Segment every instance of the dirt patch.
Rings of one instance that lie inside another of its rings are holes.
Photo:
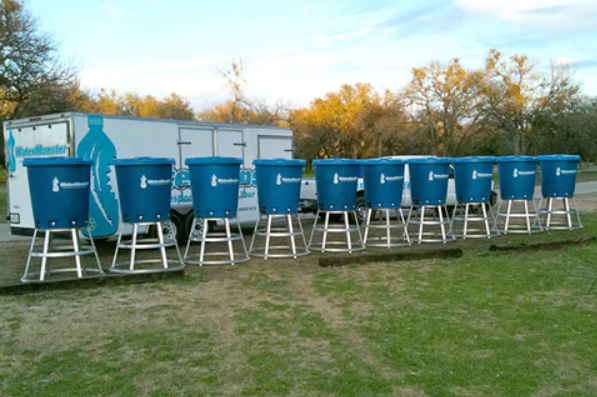
[[[597,194],[586,194],[582,195],[579,195],[575,197],[576,204],[577,208],[580,212],[590,212],[592,213],[597,212]]]

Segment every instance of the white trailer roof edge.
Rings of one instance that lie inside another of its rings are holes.
[[[42,122],[62,119],[74,116],[79,116],[86,117],[92,115],[101,115],[105,118],[113,119],[145,121],[163,123],[174,123],[180,125],[215,127],[230,128],[248,128],[280,130],[282,129],[290,131],[293,129],[286,127],[266,125],[244,124],[218,123],[203,121],[168,119],[151,118],[121,115],[110,115],[89,113],[75,112],[70,111],[68,112],[57,113],[40,116],[33,116],[19,119],[7,120],[3,122],[4,126],[15,126],[28,124],[34,122]]]

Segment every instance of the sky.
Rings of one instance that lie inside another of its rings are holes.
[[[154,96],[160,99],[173,92],[185,97],[197,111],[229,98],[229,90],[216,70],[228,70],[233,59],[242,57],[245,67],[245,93],[251,98],[263,100],[272,105],[280,99],[293,106],[306,106],[314,99],[338,90],[342,84],[370,83],[378,90],[399,90],[409,82],[412,68],[424,66],[435,60],[443,63],[458,57],[467,68],[481,68],[489,50],[494,47],[506,55],[526,54],[547,71],[551,62],[570,63],[585,95],[597,95],[597,0],[294,0],[25,0],[26,7],[37,20],[42,31],[51,35],[58,44],[61,56],[78,67],[82,86],[92,90],[106,89]]]

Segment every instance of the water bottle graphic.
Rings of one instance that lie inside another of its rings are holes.
[[[9,130],[9,136],[7,142],[7,160],[8,164],[7,165],[8,171],[12,173],[16,171],[16,161],[15,144],[15,140],[13,135],[12,130]]]
[[[112,171],[110,167],[117,154],[115,145],[103,130],[103,117],[98,115],[89,115],[88,120],[89,131],[78,145],[77,152],[78,156],[87,160],[93,160],[90,191],[89,220],[90,227],[93,237],[108,236],[117,233],[119,222],[119,211],[117,199],[111,185],[115,186],[115,182],[112,177]]]

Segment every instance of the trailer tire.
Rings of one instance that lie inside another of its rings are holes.
[[[176,212],[172,211],[170,215],[170,220],[162,222],[162,231],[165,239],[168,240],[175,238],[179,246],[185,245],[187,241],[188,236],[188,232],[184,221],[184,217]],[[150,234],[153,238],[157,238],[157,229],[153,225]]]
[[[364,194],[359,194],[356,199],[355,206],[355,213],[358,218],[358,223],[362,225],[365,221],[366,219],[366,215],[367,211],[366,202]]]

